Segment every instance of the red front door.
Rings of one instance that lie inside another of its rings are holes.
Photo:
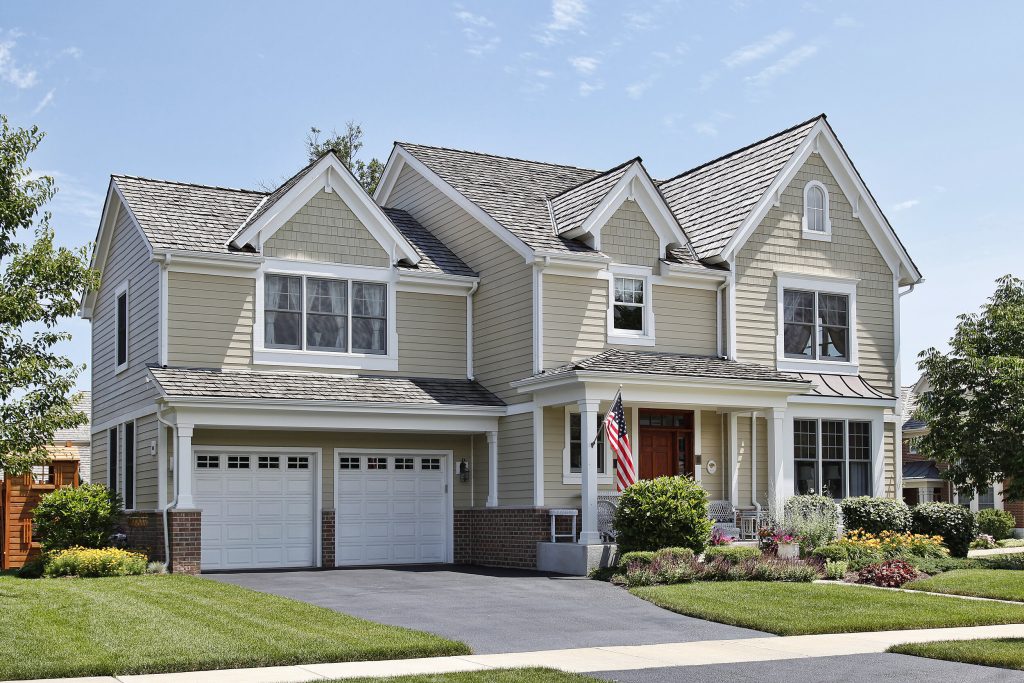
[[[662,476],[674,476],[676,472],[676,464],[678,460],[675,435],[669,431],[641,430],[640,437],[639,479],[651,479]]]

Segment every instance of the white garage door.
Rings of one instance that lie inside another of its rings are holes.
[[[314,489],[316,461],[315,453],[284,450],[202,450],[195,452],[194,498],[201,511],[201,566],[203,570],[296,567],[314,566]]]
[[[336,565],[435,563],[448,562],[451,526],[448,501],[448,459],[446,455],[431,453],[358,453],[339,451],[336,455]]]

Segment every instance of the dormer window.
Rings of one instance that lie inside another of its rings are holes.
[[[831,234],[831,224],[829,214],[829,197],[827,189],[823,184],[817,181],[811,181],[804,187],[804,211],[802,221],[802,230],[804,238],[820,240],[830,240]]]

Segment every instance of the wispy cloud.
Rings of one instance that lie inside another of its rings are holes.
[[[64,49],[59,53],[63,56],[68,56],[74,59],[79,59],[82,55],[82,50],[75,46],[70,46]]]
[[[542,27],[540,32],[534,37],[543,44],[548,45],[558,42],[564,33],[571,30],[582,30],[583,24],[583,17],[588,13],[586,0],[552,0],[551,7],[551,19]]]
[[[35,107],[32,113],[34,115],[38,114],[53,102],[56,88],[51,88]]]
[[[740,48],[729,54],[723,61],[730,68],[738,67],[763,58],[771,54],[791,40],[793,36],[792,32],[788,30],[782,30],[767,36],[756,42]]]
[[[675,66],[681,63],[682,57],[690,51],[690,46],[686,43],[678,43],[675,47],[667,50],[661,50],[651,53],[653,57],[668,66]]]
[[[920,204],[920,200],[916,199],[911,199],[897,203],[892,206],[892,210],[895,212],[903,211],[914,207]]]
[[[644,94],[654,83],[657,79],[657,76],[651,75],[639,81],[632,83],[625,88],[625,92],[630,99],[637,100],[641,98]]]
[[[594,82],[588,81],[584,81],[579,83],[578,91],[581,96],[586,97],[604,88],[603,82],[598,81]]]
[[[89,189],[76,177],[59,171],[33,171],[33,177],[48,176],[53,177],[58,190],[48,206],[57,220],[63,222],[74,221],[83,221],[88,224],[93,224],[98,221],[104,200],[104,196]]]
[[[473,13],[464,9],[458,8],[453,15],[462,25],[462,32],[467,42],[465,52],[478,57],[495,50],[501,42],[501,38],[494,31],[495,23],[485,16]]]
[[[747,82],[756,86],[766,86],[779,77],[784,75],[817,53],[818,46],[807,44],[793,50],[778,60],[754,75],[746,78]]]
[[[600,63],[599,58],[588,56],[578,56],[569,58],[569,64],[579,73],[583,75],[588,75],[594,73]]]
[[[626,29],[633,31],[645,31],[654,28],[655,24],[655,15],[651,12],[628,12],[624,14]]]
[[[14,40],[0,42],[0,79],[20,89],[30,88],[37,83],[37,73],[34,69],[26,67],[20,67],[15,60],[13,53],[16,44]]]
[[[842,14],[833,21],[834,26],[842,28],[854,28],[861,27],[863,24],[858,20],[847,14]]]

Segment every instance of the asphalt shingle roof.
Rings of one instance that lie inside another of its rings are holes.
[[[792,382],[795,386],[810,384],[796,374],[779,372],[770,367],[713,357],[616,349],[613,348],[579,361],[541,372],[534,377],[551,377],[581,371],[663,375],[686,377],[700,377],[757,381]]]
[[[902,429],[909,430],[923,429],[927,426],[926,422],[912,417],[918,408],[919,396],[914,390],[914,385],[901,387],[901,402],[902,406],[901,417],[904,421]]]
[[[559,234],[581,227],[589,215],[594,211],[604,198],[625,174],[633,163],[640,160],[635,158],[561,193],[550,199],[551,213]]]
[[[113,177],[154,249],[180,249],[208,253],[252,253],[227,247],[227,243],[250,217],[257,206],[263,212],[272,202],[271,197],[283,195],[280,188],[269,195],[259,191],[197,185],[129,176],[118,175]],[[416,266],[406,266],[412,270],[470,276],[477,275],[435,237],[404,211],[386,209],[385,213],[397,228],[412,244],[423,260]],[[308,166],[283,184],[282,189],[299,178]]]
[[[660,183],[660,190],[686,233],[698,257],[704,259],[719,254],[813,127],[823,116],[819,116]]]
[[[896,398],[877,389],[859,375],[847,375],[816,373],[800,373],[800,377],[811,382],[812,386],[811,395],[835,398],[892,399]]]
[[[505,406],[499,398],[474,381],[467,380],[384,376],[347,376],[297,372],[285,373],[232,370],[162,367],[150,365],[149,369],[161,390],[170,398],[194,398],[198,397],[264,400],[339,401],[358,403],[396,403],[413,405],[488,406]]]

